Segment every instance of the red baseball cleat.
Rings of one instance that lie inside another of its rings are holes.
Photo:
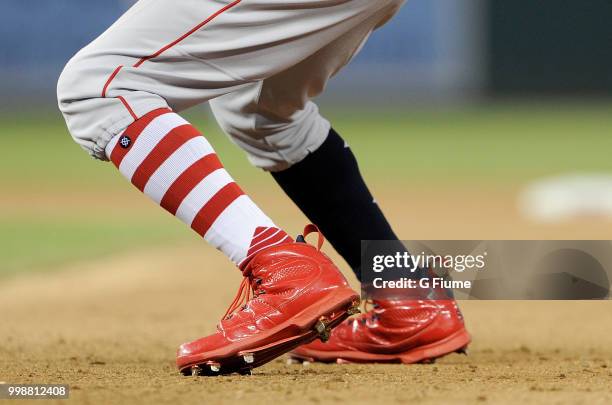
[[[394,301],[374,301],[374,309],[357,317],[350,319],[335,329],[327,343],[314,342],[297,348],[290,354],[294,359],[313,361],[345,363],[401,363],[408,364],[422,362],[431,362],[437,358],[453,352],[464,353],[471,339],[465,328],[462,316],[454,300],[450,299],[444,301],[426,300]]]
[[[324,238],[319,234],[318,249],[304,242],[304,237],[298,237],[298,241],[272,246],[256,254],[243,269],[244,278],[236,297],[218,326],[215,334],[181,345],[177,354],[177,366],[184,375],[213,375],[234,373],[249,374],[251,369],[260,366],[301,345],[309,343],[318,337],[323,340],[329,339],[331,328],[336,327],[350,315],[359,312],[359,295],[349,287],[346,280],[329,258],[320,251]],[[318,230],[313,224],[304,230],[305,235]]]

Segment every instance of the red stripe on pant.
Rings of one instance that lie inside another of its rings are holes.
[[[116,167],[119,167],[124,158],[133,146],[144,129],[156,118],[162,115],[173,112],[167,108],[159,108],[161,109],[153,110],[127,127],[120,139],[124,137],[129,137],[130,142],[128,147],[124,147],[118,142],[111,153],[110,159]]]
[[[196,215],[191,225],[191,228],[203,237],[215,221],[231,203],[244,194],[244,193],[236,183],[233,182],[226,185],[213,196],[200,210]]]

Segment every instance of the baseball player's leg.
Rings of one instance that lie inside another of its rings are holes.
[[[361,240],[389,240],[391,253],[404,249],[371,194],[360,173],[355,157],[346,143],[320,114],[315,104],[310,99],[322,91],[328,79],[342,67],[360,47],[373,29],[383,23],[397,9],[390,7],[337,40],[299,64],[270,78],[234,93],[215,99],[211,104],[219,123],[232,139],[244,149],[253,164],[271,172],[279,184],[308,217],[321,228],[326,236],[359,276]],[[463,349],[471,341],[455,302],[445,291],[421,291],[436,301],[403,297],[376,299],[373,309],[348,323],[343,323],[332,334],[330,341],[325,346],[317,342],[300,347],[293,352],[295,357],[312,360],[335,361],[340,358],[356,361],[385,361],[410,363],[427,360]],[[425,317],[429,320],[415,327],[415,317]],[[413,277],[422,277],[418,271]]]
[[[246,151],[251,162],[256,166],[272,172],[275,179],[312,222],[317,224],[336,250],[343,256],[359,277],[361,240],[398,240],[361,176],[356,160],[349,147],[322,116],[311,99],[323,91],[328,80],[351,60],[365,42],[373,30],[389,19],[399,8],[403,1],[398,1],[380,9],[365,21],[297,65],[269,78],[211,101],[211,105],[218,122],[234,141]]]
[[[213,152],[202,139],[190,140],[197,131],[175,114],[179,111],[220,95],[241,89],[284,70],[315,53],[333,39],[363,22],[380,7],[367,0],[314,0],[297,2],[291,7],[264,0],[240,1],[211,1],[187,0],[179,2],[166,2],[158,0],[141,0],[101,36],[77,54],[67,65],[58,84],[59,103],[73,138],[96,158],[109,160],[113,154],[125,157],[115,163],[126,177],[169,211],[191,226],[236,263],[242,263],[258,240],[255,236],[263,229],[277,230],[274,224],[245,196],[216,162],[199,161]],[[270,241],[279,242],[283,232]],[[182,141],[177,141],[176,133],[181,133]]]
[[[141,0],[102,36],[80,52],[69,62],[58,83],[59,103],[73,137],[96,158],[111,160],[132,183],[222,251],[244,271],[245,282],[215,335],[184,345],[179,353],[179,367],[184,370],[218,360],[229,371],[257,366],[320,334],[327,335],[327,330],[342,320],[356,296],[334,266],[316,249],[302,243],[293,243],[238,187],[220,164],[211,147],[192,126],[175,113],[180,110],[218,96],[245,88],[289,69],[361,24],[393,1],[347,0],[316,0],[279,3],[265,0],[239,1],[181,1]],[[308,266],[296,265],[296,257],[304,257],[311,266],[328,269],[323,273],[310,271]],[[277,343],[273,332],[285,327],[290,340]],[[246,355],[243,363],[234,361],[235,354],[251,350],[257,353],[256,359]],[[316,332],[309,330],[322,315],[330,319],[329,324],[316,325]],[[251,290],[258,292],[257,300],[249,300]],[[240,307],[243,298],[248,305]],[[256,351],[265,346],[265,352]]]

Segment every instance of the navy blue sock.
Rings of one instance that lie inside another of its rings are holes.
[[[346,261],[360,280],[361,240],[388,240],[397,241],[397,237],[365,183],[360,172],[356,159],[351,150],[337,132],[332,129],[324,143],[300,162],[281,172],[272,173],[273,177],[286,193],[310,220],[316,224],[335,249]],[[404,248],[398,243],[400,251]]]

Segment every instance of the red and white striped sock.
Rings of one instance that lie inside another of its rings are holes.
[[[207,241],[227,255],[239,267],[244,266],[255,253],[269,246],[292,241],[288,235],[274,224],[240,188],[223,167],[210,144],[193,126],[169,109],[159,109],[151,112],[136,121],[121,134],[114,137],[106,148],[107,156],[128,180],[157,203],[188,225]]]

